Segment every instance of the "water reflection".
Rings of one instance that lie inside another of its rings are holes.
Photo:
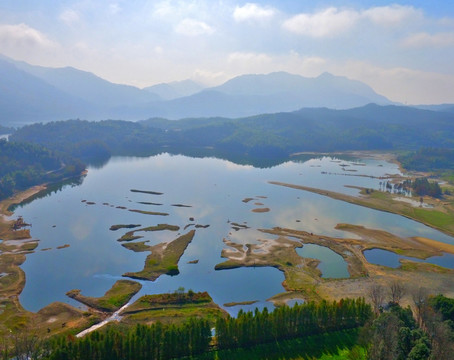
[[[348,271],[347,264],[343,258],[329,248],[314,244],[306,244],[301,248],[297,248],[296,251],[301,257],[319,259],[320,263],[317,268],[321,271],[323,278],[346,278],[350,276]]]
[[[401,266],[400,260],[405,259],[417,262],[423,262],[440,266],[447,268],[454,269],[454,255],[446,253],[441,256],[434,256],[427,259],[421,259],[400,255],[386,250],[378,249],[372,249],[370,250],[365,250],[364,255],[367,261],[373,264],[396,268]]]
[[[354,174],[376,176],[399,172],[396,165],[373,159],[339,159],[330,157],[300,158],[294,161],[281,161],[271,167],[251,167],[248,158],[241,163],[249,166],[238,166],[229,161],[212,158],[193,158],[179,155],[162,154],[146,158],[113,158],[102,168],[91,167],[86,177],[74,183],[64,185],[22,206],[20,212],[28,222],[34,223],[30,234],[41,241],[35,253],[29,255],[22,267],[28,279],[20,299],[26,309],[35,311],[54,301],[74,302],[64,295],[70,289],[80,289],[85,296],[101,296],[124,273],[142,270],[147,253],[136,253],[126,249],[116,240],[128,230],[110,231],[110,226],[118,224],[139,224],[144,227],[168,224],[180,226],[179,232],[166,231],[136,234],[145,236],[140,241],[150,240],[150,245],[169,241],[199,225],[210,225],[206,228],[197,228],[195,236],[180,259],[178,276],[162,276],[154,282],[144,282],[140,294],[152,294],[177,290],[180,286],[197,291],[208,291],[217,304],[258,300],[252,307],[270,306],[266,299],[282,291],[283,274],[275,268],[248,268],[220,271],[214,271],[215,265],[226,260],[221,257],[224,237],[240,244],[254,244],[269,237],[258,230],[278,226],[307,231],[327,236],[350,237],[354,235],[333,229],[337,223],[350,223],[387,231],[408,237],[421,236],[452,243],[454,239],[435,230],[400,216],[364,208],[311,193],[269,184],[270,180],[299,184],[354,194],[358,190],[344,187],[350,185],[379,189],[379,179],[371,177],[332,175],[323,175],[322,171],[342,172],[341,163],[357,170]],[[325,277],[349,276],[344,263],[329,253],[319,255],[321,260],[320,269]],[[130,209],[165,212],[169,216],[158,216],[129,212]],[[252,213],[257,201],[271,210],[263,213]],[[132,189],[162,192],[161,196],[131,192]],[[233,222],[250,227],[234,231]],[[171,204],[188,204],[190,208],[176,207]],[[241,307],[235,307],[227,310],[233,314]],[[57,246],[68,244],[68,248],[57,250]],[[255,199],[248,203],[241,201],[249,197]],[[145,204],[150,202],[163,204],[155,206]],[[187,264],[194,260],[199,260],[197,264]],[[305,245],[306,251],[312,247]]]

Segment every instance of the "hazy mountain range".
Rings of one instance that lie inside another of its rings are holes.
[[[69,67],[63,68],[49,68],[32,65],[4,57],[0,57],[0,73],[2,80],[0,87],[0,122],[5,125],[76,118],[99,120],[108,118],[132,120],[144,119],[152,117],[164,117],[172,119],[188,117],[205,117],[212,116],[235,117],[282,111],[292,111],[305,107],[323,107],[342,109],[364,105],[368,103],[390,104],[389,99],[377,94],[369,87],[363,83],[325,73],[316,78],[307,78],[282,72],[265,75],[247,75],[236,77],[217,87],[207,88],[190,80],[156,85],[141,89],[131,86],[110,83],[91,73]]]
[[[141,89],[131,86],[111,83],[91,73],[69,67],[63,68],[50,68],[32,65],[0,56],[0,124],[6,126],[17,126],[28,123],[80,118],[92,120],[111,119],[137,120],[158,117],[173,119],[193,117],[212,117],[216,116],[233,118],[268,113],[287,112],[309,107],[324,107],[334,109],[345,109],[363,106],[370,103],[385,105],[393,104],[390,100],[376,92],[364,83],[325,73],[315,78],[309,78],[282,72],[278,72],[265,75],[244,75],[236,77],[219,86],[208,88],[190,80],[155,85]],[[454,105],[445,105],[427,109],[441,111],[454,111]]]

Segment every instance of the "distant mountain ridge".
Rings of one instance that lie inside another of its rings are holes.
[[[362,150],[415,150],[422,147],[454,148],[454,115],[444,112],[417,109],[405,106],[369,104],[358,108],[343,110],[336,110],[324,108],[306,108],[298,111],[259,115],[235,119],[219,118],[201,118],[174,120],[155,118],[139,122],[109,121],[90,122],[77,120],[44,124],[35,124],[18,129],[10,138],[14,141],[24,141],[40,144],[54,150],[66,152],[76,157],[84,156],[90,158],[100,153],[104,156],[117,155],[126,155],[130,156],[164,152],[188,154],[192,156],[213,156],[234,159],[261,159],[263,166],[270,166],[270,160],[288,159],[289,155],[301,152],[324,152]]]
[[[244,75],[236,77],[219,86],[211,89],[232,95],[269,95],[284,94],[287,96],[294,94],[301,99],[303,103],[308,103],[307,98],[313,101],[309,107],[331,107],[326,105],[329,99],[325,99],[328,91],[335,95],[347,97],[348,96],[356,96],[356,98],[361,98],[368,103],[376,103],[380,105],[391,104],[392,102],[385,97],[377,94],[367,85],[361,82],[330,74],[326,72],[314,78],[310,78],[291,74],[284,72],[276,72],[265,75]],[[354,104],[355,98],[352,98],[352,104],[345,103],[339,104],[333,108],[350,108],[358,106]]]
[[[187,80],[171,82],[172,83],[162,83],[147,87],[143,89],[157,95],[164,100],[172,100],[178,98],[195,94],[201,91],[206,88],[206,87],[194,81],[187,79]]]
[[[67,118],[72,116],[77,117],[81,117],[88,116],[91,111],[95,111],[94,106],[79,98],[70,95],[60,90],[46,82],[26,72],[19,69],[11,63],[0,60],[0,125],[15,126],[33,122],[58,120]]]
[[[122,105],[131,105],[161,100],[157,95],[144,91],[132,86],[111,83],[89,72],[79,70],[72,67],[58,68],[49,68],[37,66],[33,66],[23,62],[15,62],[17,68],[35,76],[70,95],[75,96],[89,102],[102,106],[112,107]]]
[[[4,57],[0,57],[0,67],[8,74],[4,76],[10,86],[0,86],[0,121],[2,125],[13,126],[22,123],[80,118],[91,120],[111,119],[138,120],[153,117],[164,117],[170,119],[178,119],[192,117],[212,117],[216,116],[234,118],[269,113],[294,111],[306,107],[325,107],[335,109],[346,109],[373,103],[388,105],[393,103],[362,82],[325,73],[315,78],[309,78],[284,72],[277,72],[264,75],[242,75],[234,78],[219,86],[207,88],[190,80],[156,85],[141,89],[131,86],[111,83],[91,73],[68,67],[64,68],[51,68],[36,66]]]
[[[416,105],[412,106],[412,107],[425,110],[438,111],[443,112],[454,113],[454,104],[440,104],[438,105]]]

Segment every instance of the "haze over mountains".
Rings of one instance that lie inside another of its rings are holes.
[[[278,72],[265,75],[245,75],[236,77],[217,87],[207,88],[190,80],[156,85],[141,89],[131,86],[111,83],[91,73],[69,67],[63,68],[49,68],[31,65],[4,57],[0,57],[0,73],[3,80],[0,86],[0,120],[2,124],[11,126],[40,121],[49,121],[76,118],[98,120],[110,118],[114,119],[137,120],[155,117],[174,119],[189,117],[209,117],[214,116],[237,117],[286,111],[294,111],[304,107],[325,107],[335,109],[344,109],[361,106],[371,103],[386,105],[393,102],[376,93],[364,83],[325,73],[316,78],[308,78],[283,72]]]

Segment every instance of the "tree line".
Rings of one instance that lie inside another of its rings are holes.
[[[85,169],[85,165],[80,161],[65,155],[50,150],[42,146],[34,144],[11,142],[4,140],[0,140],[0,199],[6,198],[16,192],[38,184],[58,181],[81,173]]]
[[[363,325],[371,317],[372,313],[370,305],[366,303],[364,299],[359,299],[344,299],[337,302],[328,302],[324,300],[318,303],[313,302],[301,304],[296,304],[292,307],[285,306],[277,308],[270,314],[266,308],[262,311],[246,312],[240,311],[237,317],[219,318],[216,323],[216,340],[218,349],[228,349],[236,347],[246,347],[268,342],[306,336],[353,328]]]
[[[413,152],[406,153],[399,156],[398,159],[404,167],[409,170],[426,171],[431,171],[447,169],[454,169],[454,149],[450,148],[445,148],[425,147]]]
[[[400,307],[399,302],[406,291],[402,284],[393,281],[389,287],[390,300],[385,307],[376,305],[385,303],[385,288],[376,284],[371,287],[368,296],[374,295],[375,316],[370,305],[363,299],[346,299],[330,302],[326,301],[297,304],[292,307],[284,306],[269,312],[266,308],[261,311],[247,312],[240,311],[237,318],[227,317],[216,320],[215,327],[211,329],[212,323],[204,319],[191,318],[182,324],[165,325],[160,323],[130,327],[115,325],[91,333],[82,338],[77,338],[71,335],[60,336],[45,340],[36,335],[23,341],[18,336],[14,347],[0,353],[2,359],[81,360],[131,360],[189,358],[201,359],[228,358],[241,358],[247,349],[267,349],[272,352],[293,339],[314,339],[321,336],[325,340],[318,344],[311,344],[322,352],[326,342],[347,336],[349,331],[356,331],[356,346],[349,345],[348,359],[393,360],[449,360],[454,352],[452,321],[454,299],[447,298],[442,295],[430,296],[424,288],[415,288],[410,291],[414,309]],[[291,352],[306,351],[296,344]]]
[[[214,337],[212,333],[211,324],[205,319],[190,318],[187,322],[179,325],[165,325],[158,322],[151,325],[136,325],[132,327],[112,326],[91,333],[82,338],[71,336],[61,336],[39,342],[36,335],[35,341],[28,339],[28,343],[36,346],[16,346],[10,352],[4,351],[2,359],[16,358],[23,355],[25,359],[56,360],[139,360],[152,359],[161,360],[192,356],[214,350],[233,349],[239,347],[245,348],[260,344],[333,332],[340,330],[356,328],[365,324],[372,315],[371,307],[362,299],[344,299],[337,302],[328,302],[296,304],[292,307],[285,306],[277,308],[271,312],[266,309],[253,312],[240,312],[237,318],[229,317],[217,319],[214,329]]]
[[[443,194],[442,190],[438,182],[434,181],[430,181],[425,177],[420,177],[422,178],[417,178],[412,181],[408,179],[403,181],[402,185],[404,189],[411,188],[414,193],[419,196],[425,196],[427,195],[436,198],[440,198]]]
[[[373,283],[368,290],[368,296],[373,306],[376,316],[374,320],[363,328],[363,345],[367,350],[369,360],[430,360],[434,359],[441,360],[451,360],[454,353],[454,334],[452,325],[454,318],[454,299],[448,298],[442,295],[431,296],[426,288],[420,287],[409,288],[399,281],[392,281],[388,287],[388,292],[381,284]],[[409,306],[403,309],[399,303],[406,293],[410,296],[413,306],[413,311]]]

